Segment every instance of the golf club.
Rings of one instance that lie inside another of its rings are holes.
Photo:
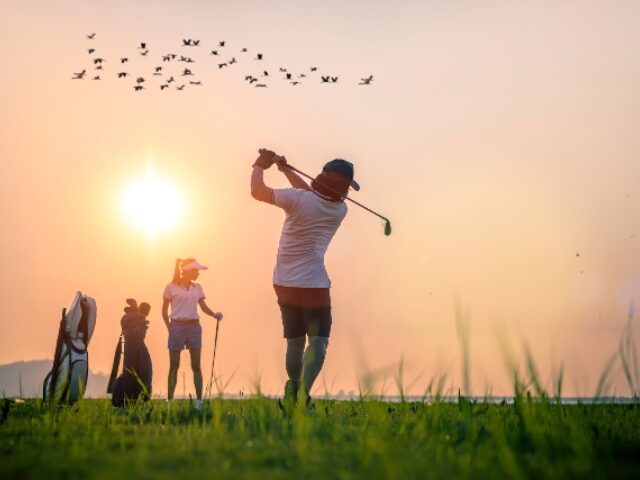
[[[214,370],[216,354],[218,337],[219,327],[220,321],[221,320],[217,319],[216,327],[214,343],[214,347],[212,363],[210,377],[205,393],[205,398],[209,398],[211,392],[212,384],[214,380]]]
[[[382,215],[369,208],[362,204],[352,199],[345,195],[345,199],[351,202],[385,221],[385,227],[384,232],[386,236],[390,235],[392,230],[390,220]],[[312,181],[317,181],[316,179],[287,163],[284,166],[301,175]],[[341,193],[323,184],[322,185],[326,188],[336,193]]]

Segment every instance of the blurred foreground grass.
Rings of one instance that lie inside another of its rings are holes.
[[[318,400],[313,412],[298,410],[285,417],[275,400],[258,397],[246,400],[215,399],[208,402],[202,411],[196,411],[188,400],[176,400],[170,407],[160,399],[115,410],[108,400],[83,400],[75,406],[52,410],[38,400],[11,403],[0,419],[0,478],[172,478],[320,478],[324,479],[343,478],[537,478],[640,478],[640,405],[608,404],[560,405],[549,399],[518,395],[514,404],[470,403],[462,396],[458,403],[428,402],[337,401]]]

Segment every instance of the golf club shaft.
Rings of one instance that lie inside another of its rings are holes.
[[[207,387],[206,397],[209,397],[214,377],[214,372],[215,362],[217,347],[218,336],[220,320],[217,320],[216,327],[215,337],[214,342],[214,347],[212,364],[210,378]]]
[[[386,222],[390,222],[389,219],[371,209],[360,203],[352,199],[345,195],[345,199],[364,209],[369,212],[386,221]],[[303,176],[312,181],[316,180],[315,179],[291,165],[286,163],[286,167],[295,172]],[[329,189],[336,193],[341,193],[332,189],[326,185],[323,184],[324,187]]]

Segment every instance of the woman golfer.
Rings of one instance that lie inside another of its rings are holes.
[[[309,393],[324,363],[332,322],[330,292],[331,285],[324,263],[325,253],[333,237],[348,212],[344,200],[350,188],[359,189],[359,185],[353,180],[354,172],[352,163],[342,159],[335,159],[324,165],[322,172],[309,184],[287,167],[286,159],[268,150],[262,149],[254,164],[251,179],[251,194],[257,200],[277,206],[284,210],[286,217],[281,235],[273,278],[274,287],[281,313],[284,333],[287,343],[285,363],[289,379],[285,386],[285,404],[296,402],[299,391],[304,393],[306,403],[310,400]],[[293,188],[273,189],[264,184],[263,171],[270,168],[275,161]]]
[[[189,350],[197,398],[196,403],[196,408],[200,408],[202,404],[202,387],[203,381],[201,367],[202,328],[199,322],[198,307],[206,314],[220,320],[224,317],[222,313],[213,311],[205,304],[205,295],[201,285],[195,282],[199,275],[199,271],[209,268],[191,258],[176,261],[173,280],[165,287],[163,295],[162,316],[169,332],[168,345],[170,361],[168,380],[168,400],[173,399],[180,362],[181,351],[185,348]],[[169,304],[172,308],[169,315]]]

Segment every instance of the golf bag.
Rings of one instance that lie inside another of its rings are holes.
[[[132,302],[132,306],[125,308],[125,315],[121,318],[122,332],[117,343],[111,375],[106,393],[112,393],[112,405],[117,406],[123,406],[126,400],[135,400],[140,397],[147,401],[151,396],[152,380],[152,364],[149,352],[144,342],[148,325],[145,315],[137,310],[137,306]],[[124,363],[122,373],[118,375],[123,348],[124,342]]]
[[[45,378],[43,384],[43,400],[55,404],[63,403],[72,404],[79,400],[84,394],[86,387],[88,375],[88,354],[87,347],[95,329],[97,309],[95,300],[81,293],[77,292],[69,309],[63,309],[59,329],[52,369]]]

